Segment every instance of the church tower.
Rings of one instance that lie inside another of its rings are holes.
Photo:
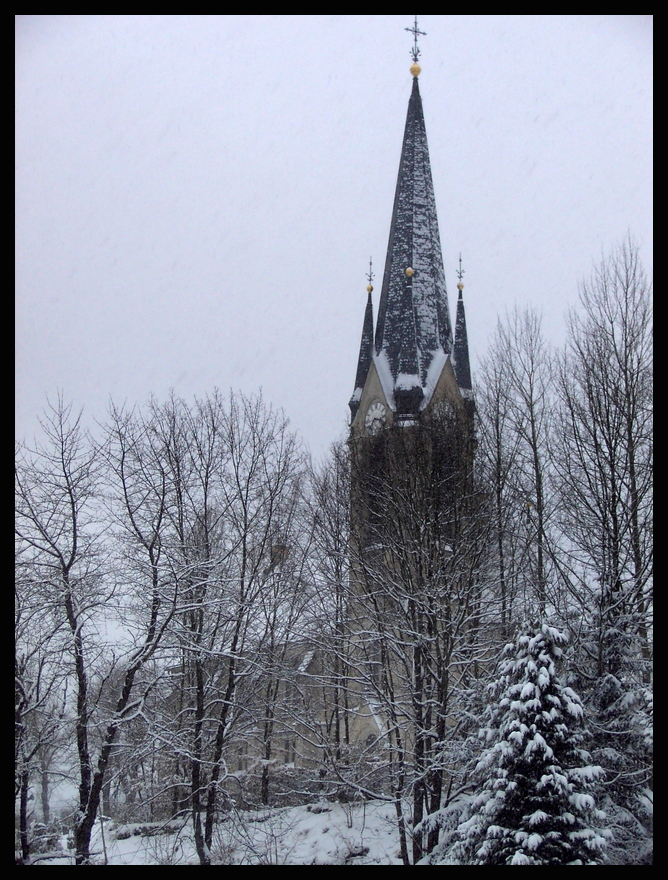
[[[473,415],[470,369],[460,267],[458,299],[454,341],[450,316],[424,118],[418,80],[421,69],[417,62],[417,42],[413,51],[413,84],[408,106],[375,333],[373,327],[372,287],[370,282],[353,395],[350,401],[352,435],[357,437],[377,431],[392,424],[410,426],[424,419],[437,401],[447,398],[452,406]]]
[[[383,761],[396,792],[410,779],[413,825],[420,828],[423,818],[439,808],[446,773],[439,750],[456,725],[453,693],[469,672],[469,660],[475,655],[481,597],[477,566],[486,538],[474,476],[474,410],[460,259],[457,309],[453,336],[419,81],[418,48],[414,42],[411,86],[377,318],[374,329],[371,272],[354,388],[350,404],[350,598],[346,608],[350,656],[350,704],[356,706],[351,723],[351,739],[364,745],[368,755]],[[413,865],[436,844],[439,830],[413,834]],[[408,845],[405,841],[404,863],[408,865]],[[417,22],[411,30],[417,40]]]
[[[439,831],[424,830],[423,819],[439,809],[448,771],[443,763],[443,745],[456,727],[456,689],[467,685],[478,651],[480,610],[483,605],[478,567],[487,542],[483,498],[474,480],[474,410],[460,259],[457,308],[453,335],[419,82],[418,48],[414,43],[411,87],[376,322],[374,327],[371,272],[353,395],[350,401],[350,593],[346,608],[350,705],[355,706],[350,723],[351,740],[374,762],[382,762],[394,791],[410,791],[413,834],[410,861],[406,839],[401,853],[405,864],[415,864],[437,844]],[[417,41],[417,21],[411,30]]]

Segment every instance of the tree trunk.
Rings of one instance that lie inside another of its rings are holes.
[[[41,804],[43,821],[45,825],[48,825],[50,821],[50,809],[49,796],[50,794],[48,766],[43,762],[40,767],[40,784]]]

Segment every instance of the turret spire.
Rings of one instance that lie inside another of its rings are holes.
[[[463,298],[463,291],[464,285],[462,280],[464,272],[460,253],[459,262],[459,268],[457,275],[459,280],[457,286],[459,291],[458,296],[455,329],[455,336],[453,357],[455,373],[458,384],[465,397],[470,397],[472,390],[472,386],[469,355],[465,312]]]
[[[355,388],[349,403],[351,411],[351,418],[354,419],[358,409],[362,392],[373,356],[373,317],[372,294],[373,288],[372,281],[373,277],[372,262],[370,257],[367,290],[367,303],[365,311],[355,382]]]

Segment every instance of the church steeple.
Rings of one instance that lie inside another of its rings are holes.
[[[419,65],[412,66],[413,84],[406,120],[375,338],[375,352],[379,363],[385,362],[389,371],[388,378],[398,415],[410,416],[427,404],[433,384],[430,368],[435,360],[442,367],[443,355],[451,354],[453,343],[434,194],[422,105],[418,83]]]
[[[375,331],[370,297],[366,309],[354,391],[350,404],[352,415],[351,427],[354,434],[368,435],[394,423],[407,427],[428,419],[437,402],[447,399],[454,408],[472,414],[471,381],[460,269],[460,294],[457,309],[457,333],[454,342],[446,287],[435,199],[424,118],[418,80],[421,70],[418,60],[417,36],[421,33],[416,22],[410,30],[414,37],[411,72],[413,79],[406,119]]]

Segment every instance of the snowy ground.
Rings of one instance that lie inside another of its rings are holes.
[[[240,865],[262,864],[285,865],[401,864],[394,808],[390,803],[370,802],[357,805],[324,802],[316,805],[235,814],[217,826],[212,849],[213,863]],[[112,865],[198,864],[190,824],[177,831],[141,836],[142,825],[116,825],[108,821],[104,828],[104,846],[99,823],[96,827],[93,845],[96,864],[105,863]],[[37,862],[44,865],[60,865],[73,864],[73,858],[65,856]],[[66,838],[62,846],[66,853]]]

